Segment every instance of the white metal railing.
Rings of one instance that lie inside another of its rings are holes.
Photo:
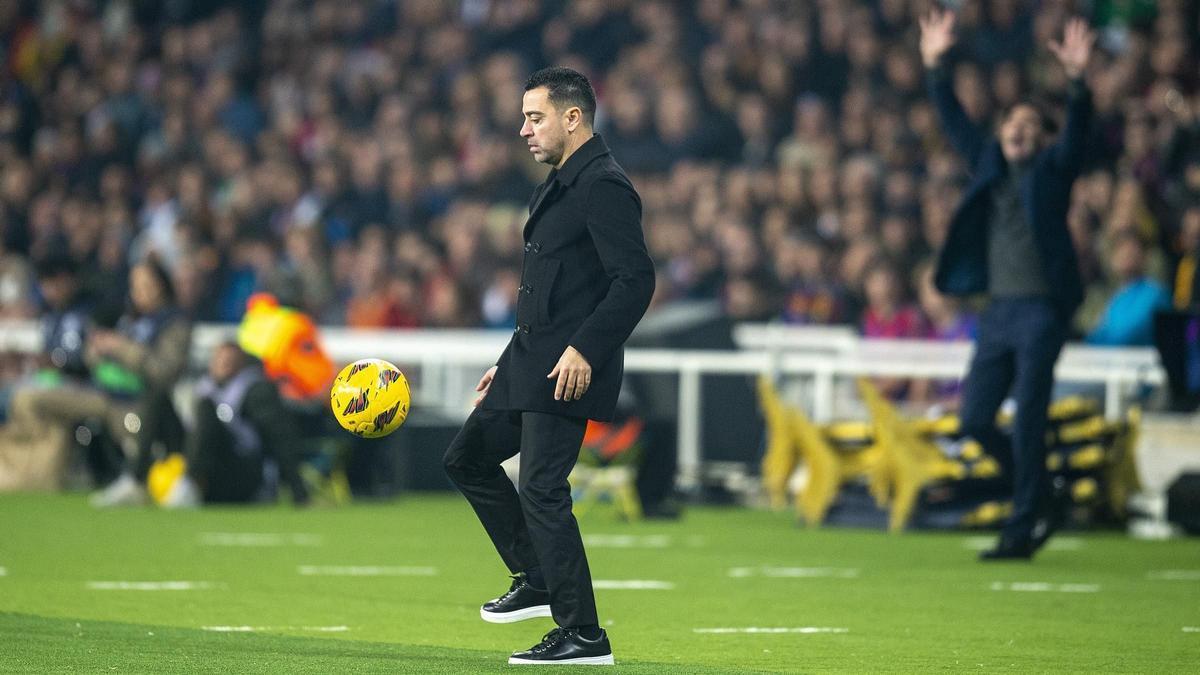
[[[838,378],[870,376],[959,379],[966,370],[971,351],[971,344],[902,340],[863,340],[847,329],[794,327],[757,324],[739,326],[734,334],[740,350],[724,351],[645,349],[626,349],[625,368],[630,372],[678,374],[678,450],[679,484],[685,488],[697,485],[702,463],[701,430],[702,375],[711,374],[760,374],[809,378],[812,383],[813,417],[820,422],[833,418],[835,384]],[[356,330],[341,328],[322,328],[322,341],[333,359],[342,363],[365,357],[385,358],[408,370],[419,369],[413,386],[417,404],[467,413],[473,387],[483,369],[493,364],[512,335],[507,331],[415,330]],[[1159,386],[1165,380],[1155,351],[1147,348],[1117,349],[1068,345],[1055,368],[1058,380],[1104,386],[1106,415],[1115,416],[1121,412],[1126,398],[1137,386]],[[0,322],[0,350],[35,352],[40,348],[36,322]],[[208,324],[197,326],[193,341],[192,363],[203,364],[215,343],[234,334],[233,326]]]

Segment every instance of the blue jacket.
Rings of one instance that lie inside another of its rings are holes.
[[[1123,285],[1109,301],[1100,323],[1085,339],[1090,344],[1112,346],[1152,346],[1154,342],[1154,316],[1157,311],[1171,308],[1171,297],[1167,290],[1157,281],[1144,277]]]
[[[986,292],[989,286],[988,273],[987,229],[991,212],[991,189],[1007,175],[1008,167],[998,139],[981,131],[968,117],[954,94],[950,78],[942,70],[934,70],[929,79],[930,93],[945,134],[970,167],[970,182],[951,220],[947,237],[939,256],[935,277],[936,288],[949,295],[962,296]],[[1090,94],[1081,82],[1072,82],[1065,128],[1057,141],[1037,154],[1019,186],[1021,201],[1030,224],[1052,300],[1065,319],[1072,315],[1083,300],[1083,290],[1075,251],[1066,222],[1072,185],[1080,172],[1086,148],[1086,134],[1091,121],[1092,109]]]

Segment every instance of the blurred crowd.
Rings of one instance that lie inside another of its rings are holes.
[[[511,327],[521,259],[521,233],[531,189],[546,176],[517,137],[523,81],[534,69],[550,64],[571,66],[590,76],[599,97],[598,128],[643,195],[645,234],[660,275],[655,303],[718,298],[732,318],[856,326],[867,336],[969,338],[974,330],[971,309],[939,295],[930,282],[931,263],[965,180],[965,167],[948,151],[926,93],[915,25],[928,1],[644,0],[277,0],[262,2],[100,0],[12,1],[0,4],[0,317],[34,317],[46,309],[34,273],[38,259],[65,252],[95,305],[125,301],[130,267],[151,254],[168,272],[178,306],[194,321],[238,321],[251,294],[265,290],[327,323],[364,327]],[[1190,306],[1200,301],[1200,115],[1197,5],[1183,0],[967,0],[957,3],[962,37],[951,64],[956,91],[970,117],[985,126],[1026,93],[1052,103],[1062,99],[1066,78],[1045,47],[1069,15],[1083,14],[1101,31],[1100,49],[1086,78],[1098,106],[1088,168],[1076,187],[1070,219],[1089,296],[1075,329],[1097,343],[1136,344],[1146,336],[1130,330],[1111,303],[1133,284],[1140,304]]]

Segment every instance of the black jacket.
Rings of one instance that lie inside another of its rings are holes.
[[[534,191],[524,235],[524,261],[513,336],[497,363],[498,370],[482,406],[487,409],[533,411],[603,420],[612,419],[623,374],[623,345],[648,307],[654,287],[654,269],[643,239],[640,198],[598,134],[580,147]],[[579,351],[593,368],[591,387],[580,400],[554,401],[555,380],[546,379],[568,345]]]
[[[1072,186],[1082,167],[1092,110],[1090,97],[1082,82],[1073,82],[1065,127],[1058,141],[1037,153],[1019,187],[1021,202],[1030,225],[1052,301],[1065,318],[1073,314],[1083,299],[1082,283],[1076,254],[1066,222]],[[971,172],[971,180],[952,218],[945,243],[939,257],[935,278],[936,287],[945,294],[960,296],[986,292],[988,288],[988,227],[993,187],[1006,176],[1008,168],[998,140],[985,134],[968,118],[954,94],[952,83],[944,71],[937,69],[930,75],[930,93],[945,132],[952,144],[965,159]]]

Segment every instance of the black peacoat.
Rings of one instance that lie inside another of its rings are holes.
[[[646,249],[642,227],[640,198],[599,135],[595,135],[570,155],[561,169],[552,169],[546,181],[534,191],[524,232],[524,257],[513,336],[497,362],[497,371],[482,405],[484,409],[533,411],[607,421],[613,417],[623,374],[623,345],[648,307],[655,284],[654,267]],[[554,401],[555,380],[547,378],[568,345],[579,351],[592,367],[592,383],[581,399]]]

